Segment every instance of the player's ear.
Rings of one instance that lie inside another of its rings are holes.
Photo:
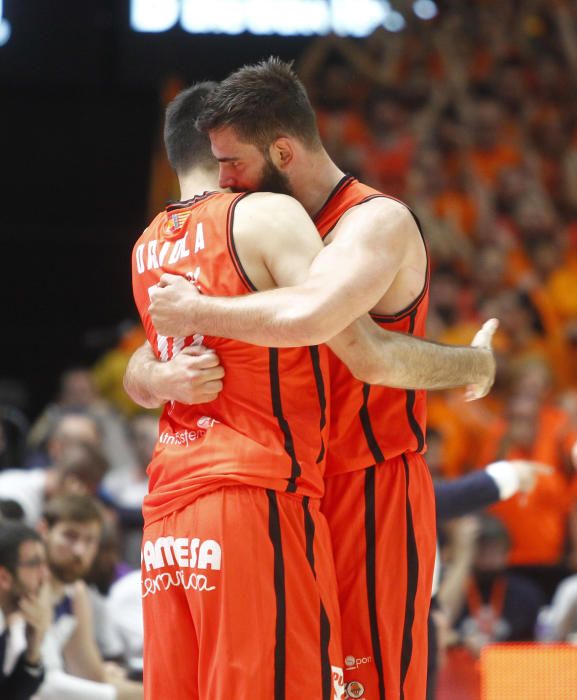
[[[294,150],[293,145],[290,139],[286,137],[278,137],[270,147],[269,151],[273,164],[279,169],[284,169],[292,162],[294,155]]]

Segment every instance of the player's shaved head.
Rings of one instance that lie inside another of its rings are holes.
[[[220,83],[207,99],[198,122],[199,129],[204,132],[225,127],[232,127],[240,138],[264,150],[278,137],[291,136],[298,138],[310,149],[317,150],[321,145],[315,114],[305,89],[290,63],[272,57],[255,65],[246,65],[233,73]]]
[[[179,175],[185,174],[193,168],[217,168],[217,164],[212,154],[209,137],[197,129],[196,122],[207,98],[217,86],[216,82],[204,81],[196,84],[179,93],[168,105],[165,113],[164,140],[168,159],[171,166]]]

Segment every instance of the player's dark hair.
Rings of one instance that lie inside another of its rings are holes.
[[[207,100],[197,123],[200,130],[204,132],[228,126],[232,127],[240,138],[264,150],[280,136],[292,136],[298,138],[310,149],[317,150],[321,145],[315,114],[305,89],[290,63],[272,57],[255,65],[246,65],[233,73],[220,83]]]
[[[165,112],[164,141],[168,159],[171,166],[178,174],[183,174],[195,167],[216,167],[216,162],[212,154],[209,140],[206,134],[200,132],[196,126],[196,121],[207,98],[217,86],[216,82],[205,81],[194,85],[179,93],[168,105]]]
[[[12,521],[4,521],[0,523],[0,565],[15,575],[19,561],[19,549],[22,544],[29,541],[42,541],[40,536],[36,531],[21,523]]]

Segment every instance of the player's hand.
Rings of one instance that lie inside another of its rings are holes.
[[[40,648],[47,630],[52,621],[53,614],[53,610],[50,598],[50,591],[48,583],[46,581],[36,594],[27,594],[22,597],[19,602],[19,608],[26,624],[26,635],[27,643],[26,658],[28,662],[36,664],[40,659]]]
[[[208,402],[216,399],[223,387],[224,370],[221,365],[217,354],[203,346],[190,346],[185,348],[172,359],[166,362],[159,362],[154,365],[151,377],[149,379],[152,392],[164,401],[177,401],[188,405]]]
[[[528,494],[532,492],[536,485],[538,479],[540,475],[550,475],[554,472],[552,466],[533,461],[520,460],[508,460],[517,473],[519,481],[519,493]]]
[[[194,303],[201,297],[195,285],[184,277],[165,273],[161,277],[157,286],[150,289],[149,294],[151,302],[149,312],[156,331],[160,334],[171,337],[186,337],[195,333],[194,322]]]
[[[471,343],[471,347],[481,349],[486,352],[486,367],[485,378],[479,383],[468,385],[465,395],[466,401],[473,401],[482,398],[488,394],[495,380],[496,366],[495,358],[493,353],[492,342],[494,334],[498,327],[499,323],[497,319],[493,318],[485,322],[482,327],[476,334]]]

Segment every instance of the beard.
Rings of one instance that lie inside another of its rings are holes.
[[[253,191],[260,192],[269,192],[294,196],[287,176],[275,167],[268,154],[264,155],[265,160],[259,181]],[[242,192],[246,190],[236,188],[231,188],[233,192]]]
[[[62,583],[69,584],[73,583],[84,577],[88,573],[88,568],[78,561],[72,561],[65,564],[56,564],[50,561],[50,568],[51,572],[56,579]]]

